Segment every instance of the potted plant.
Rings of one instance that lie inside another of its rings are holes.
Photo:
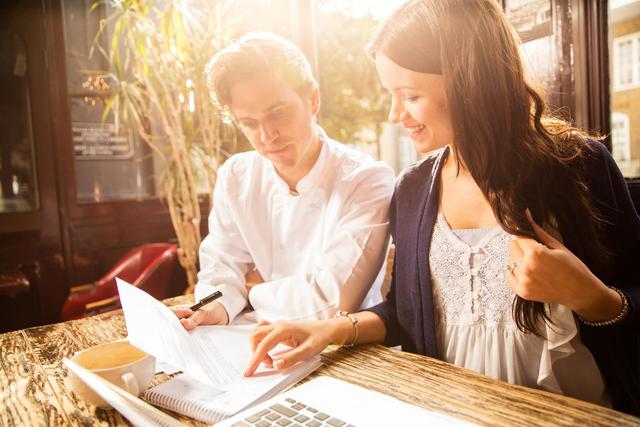
[[[113,113],[116,127],[125,126],[135,130],[159,160],[154,163],[162,165],[161,178],[162,188],[178,241],[178,258],[187,275],[188,285],[187,292],[192,292],[197,280],[198,249],[201,241],[200,227],[201,217],[200,201],[202,197],[209,198],[209,208],[218,165],[236,149],[237,140],[235,128],[225,116],[212,105],[204,71],[207,62],[214,52],[228,41],[230,34],[224,19],[226,2],[222,1],[197,3],[183,0],[166,0],[162,2],[151,2],[143,0],[104,0],[94,3],[92,9],[104,7],[107,12],[93,44],[92,54],[103,54],[109,65],[109,70],[91,71],[110,82],[112,89],[106,96],[103,120]]]

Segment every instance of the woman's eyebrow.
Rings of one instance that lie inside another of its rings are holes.
[[[400,87],[395,87],[391,89],[391,91],[406,90],[420,90],[420,88],[419,87],[409,86],[398,86]]]

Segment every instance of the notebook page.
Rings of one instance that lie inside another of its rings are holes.
[[[148,390],[143,396],[145,400],[158,406],[172,410],[204,422],[214,423],[226,417],[220,410],[216,408],[216,403],[226,391],[201,382],[187,374],[182,374],[174,378]]]
[[[245,377],[235,385],[231,386],[227,392],[218,398],[217,407],[228,415],[232,415],[250,406],[268,399],[290,387],[311,373],[321,365],[320,356],[315,356],[308,360],[281,371],[277,371],[266,367],[261,367],[256,371],[252,377],[247,378]]]
[[[252,355],[250,344],[250,336],[254,327],[253,325],[233,325],[229,326],[199,326],[190,332],[192,340],[200,347],[200,351],[212,357],[209,349],[216,348],[215,358],[217,358],[216,362],[222,366],[224,366],[225,374],[232,378],[234,382],[244,377],[243,374],[251,359]]]
[[[205,422],[215,423],[232,415],[252,405],[267,399],[295,383],[306,376],[320,365],[320,358],[316,356],[310,360],[283,371],[276,371],[264,369],[258,372],[255,377],[244,379],[225,390],[209,386],[185,374],[180,375],[149,390],[144,395],[144,399],[151,403]]]

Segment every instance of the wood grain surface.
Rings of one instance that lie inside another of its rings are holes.
[[[640,426],[640,419],[602,407],[550,393],[500,382],[465,369],[434,359],[390,349],[377,345],[369,345],[348,349],[330,347],[322,355],[324,365],[306,380],[321,375],[332,376],[397,398],[416,405],[464,419],[481,425],[496,426],[570,426],[581,425],[604,426]],[[70,390],[67,370],[62,365],[63,358],[72,356],[74,352],[96,345],[125,337],[126,330],[121,310],[119,310],[84,319],[0,334],[0,426],[95,426],[128,425],[127,421],[112,409],[103,410],[84,402]],[[168,305],[193,303],[193,296],[173,298],[165,301]],[[204,424],[165,410],[186,425],[196,426]],[[165,381],[170,377],[164,374],[155,374],[154,385]]]

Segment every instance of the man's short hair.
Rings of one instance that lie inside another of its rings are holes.
[[[233,84],[247,80],[266,72],[271,72],[278,78],[298,92],[302,96],[309,95],[312,89],[318,87],[309,63],[304,55],[296,45],[281,36],[265,32],[249,32],[212,56],[206,67],[207,81],[214,104],[223,110],[227,110],[230,102],[230,90]]]

